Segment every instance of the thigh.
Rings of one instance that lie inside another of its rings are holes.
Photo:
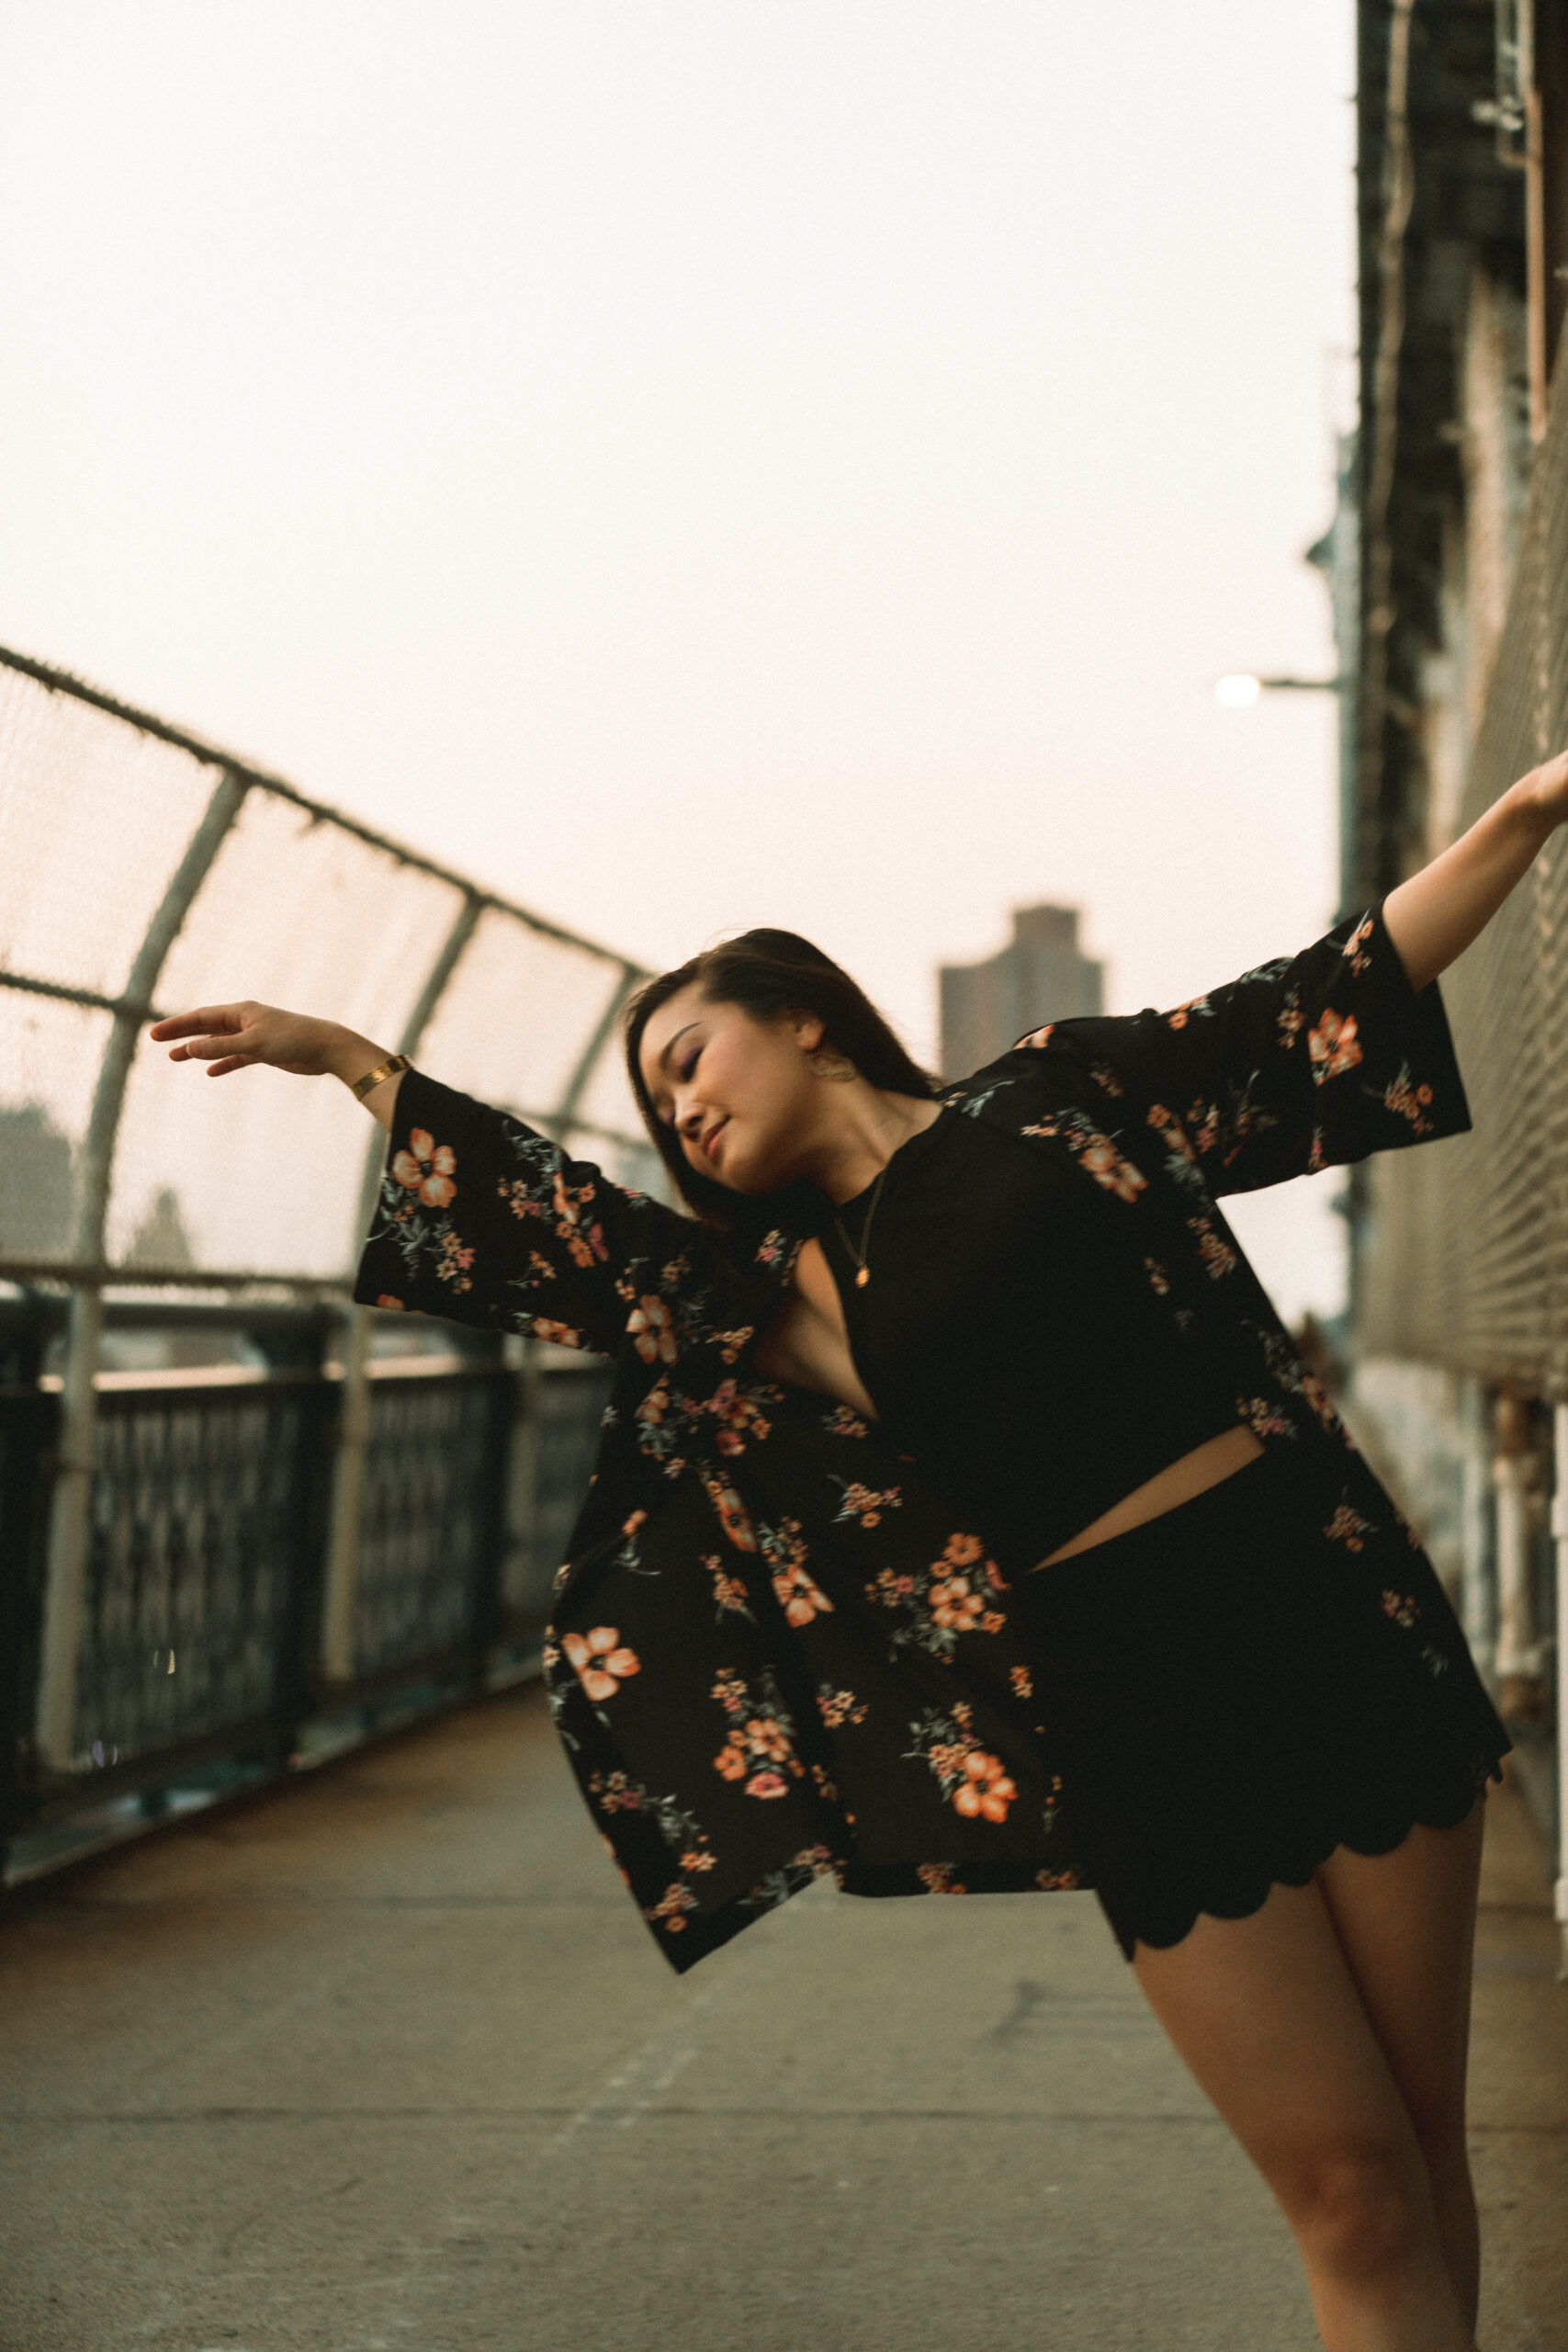
[[[1485,1800],[1479,1797],[1469,1817],[1456,1827],[1435,1829],[1417,1824],[1393,1852],[1370,1858],[1342,1847],[1321,1867],[1316,1878],[1367,2018],[1423,2143],[1462,2137],[1472,1950]]]
[[[1302,1889],[1277,1885],[1259,1910],[1236,1921],[1203,1915],[1179,1944],[1160,1950],[1139,1942],[1133,1963],[1142,1989],[1188,2067],[1291,2212],[1335,2165],[1348,2159],[1413,2177],[1421,2168],[1420,2150],[1393,2074],[1367,2014],[1321,1888],[1314,1882]]]

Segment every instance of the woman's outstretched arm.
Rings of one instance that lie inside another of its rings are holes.
[[[265,1064],[298,1075],[332,1075],[349,1087],[392,1057],[386,1050],[338,1023],[249,1001],[197,1009],[152,1024],[148,1035],[156,1043],[173,1043],[172,1061],[207,1060],[209,1077],[220,1077],[245,1068]],[[390,1133],[402,1074],[400,1070],[378,1083],[362,1100],[378,1122]]]
[[[1414,989],[1421,991],[1470,945],[1525,874],[1551,833],[1568,818],[1568,753],[1562,753],[1519,779],[1458,840],[1422,870],[1392,890],[1382,907],[1385,928]]]

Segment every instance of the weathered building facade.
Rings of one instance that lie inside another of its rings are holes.
[[[1343,888],[1348,907],[1382,893],[1442,849],[1519,775],[1568,742],[1568,400],[1556,362],[1568,296],[1568,0],[1361,0],[1359,15],[1359,435],[1343,475],[1335,536],[1356,544],[1355,562],[1334,567],[1345,727]],[[1568,1580],[1568,847],[1554,842],[1485,935],[1444,982],[1476,1120],[1474,1134],[1359,1171],[1352,1196],[1353,1409],[1417,1512],[1460,1600],[1472,1645],[1519,1740],[1522,1775],[1542,1816],[1560,1809],[1554,1742],[1557,1595]],[[1568,1921],[1568,1865],[1558,1906]]]
[[[941,1047],[942,1074],[961,1078],[1003,1054],[1019,1036],[1047,1021],[1102,1012],[1104,965],[1084,954],[1079,943],[1079,909],[1044,903],[1013,910],[1011,941],[993,956],[970,966],[942,966],[940,974]]]

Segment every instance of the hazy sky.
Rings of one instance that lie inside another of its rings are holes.
[[[1077,899],[1119,1008],[1180,997],[1317,933],[1332,912],[1333,707],[1324,696],[1220,711],[1211,680],[1235,666],[1328,671],[1324,591],[1299,558],[1329,514],[1333,411],[1352,333],[1352,17],[1342,0],[0,0],[0,638],[187,724],[555,916],[655,964],[756,921],[803,929],[852,967],[924,1052],[933,1049],[933,966],[999,944],[1012,902]],[[1332,1289],[1332,1227],[1311,1199],[1283,1202],[1247,1228],[1287,1308]]]

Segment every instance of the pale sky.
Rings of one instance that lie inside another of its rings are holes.
[[[1316,934],[1333,913],[1333,707],[1326,695],[1218,709],[1212,679],[1238,666],[1326,674],[1333,665],[1323,587],[1299,559],[1327,521],[1353,316],[1353,23],[1349,0],[0,0],[0,638],[211,737],[565,922],[657,966],[759,921],[807,932],[858,974],[922,1053],[934,1053],[934,967],[999,945],[1014,902],[1076,899],[1119,1010],[1179,998]],[[1283,1307],[1333,1304],[1337,1233],[1318,1193],[1300,1187],[1237,1219]]]

